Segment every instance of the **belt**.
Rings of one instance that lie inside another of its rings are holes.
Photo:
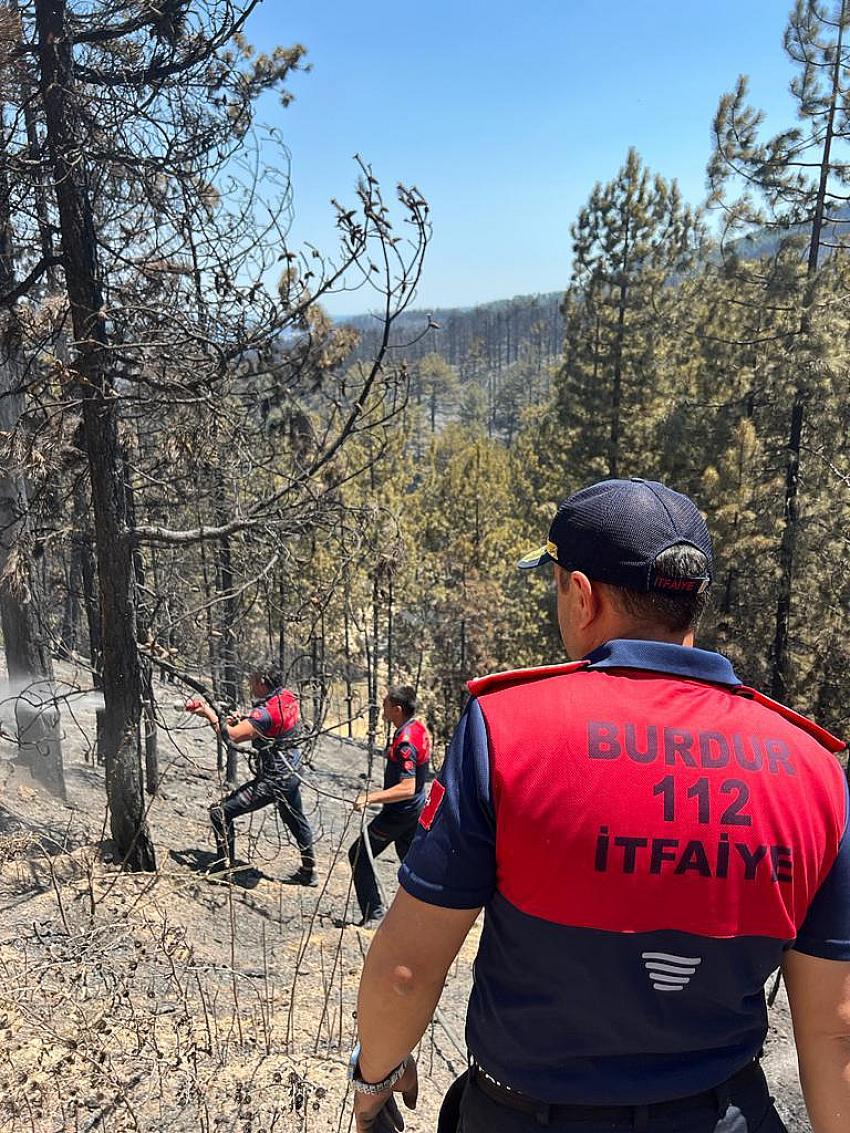
[[[637,1109],[650,1116],[662,1116],[702,1106],[715,1105],[719,1108],[727,1104],[733,1092],[755,1082],[763,1076],[759,1062],[755,1060],[716,1087],[685,1097],[655,1103],[623,1105],[583,1105],[542,1102],[499,1083],[474,1061],[470,1064],[470,1078],[481,1092],[503,1106],[534,1116],[543,1124],[548,1124],[550,1120],[563,1120],[632,1121]]]

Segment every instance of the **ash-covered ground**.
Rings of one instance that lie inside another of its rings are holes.
[[[59,803],[9,760],[13,747],[0,743],[0,975],[0,1131],[42,1133],[103,1131],[285,1133],[330,1130],[347,1133],[352,1124],[345,1070],[354,1035],[356,986],[371,933],[339,923],[355,913],[346,852],[362,821],[350,804],[363,782],[368,760],[365,746],[326,737],[315,743],[304,796],[317,836],[322,886],[309,890],[280,883],[298,865],[298,856],[271,807],[239,823],[238,855],[251,863],[232,884],[212,884],[204,874],[213,854],[206,810],[222,791],[212,732],[184,714],[177,691],[160,686],[160,790],[150,801],[149,819],[158,855],[158,873],[134,876],[119,872],[110,860],[103,768],[92,763],[96,697],[80,698],[62,712],[68,803]],[[450,973],[438,1019],[423,1040],[419,1056],[421,1088],[418,1110],[406,1118],[411,1133],[434,1129],[441,1095],[464,1065],[463,1021],[478,933],[475,928]],[[781,993],[772,1011],[765,1063],[790,1133],[809,1130],[800,1096],[787,1002]],[[394,892],[397,863],[387,856],[378,863],[385,891]]]

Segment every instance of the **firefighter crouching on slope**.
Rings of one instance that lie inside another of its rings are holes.
[[[845,746],[814,724],[742,686],[726,657],[694,647],[694,631],[713,572],[709,534],[693,501],[657,483],[634,479],[596,483],[560,504],[545,548],[526,557],[525,568],[553,561],[560,633],[571,664],[477,679],[400,875],[401,887],[367,954],[357,1012],[360,1043],[351,1060],[358,1131],[402,1126],[393,1092],[415,1105],[418,1073],[410,1054],[432,1017],[448,970],[483,905],[486,909],[467,1017],[470,1069],[448,1094],[440,1125],[470,1133],[538,1133],[541,1125],[584,1133],[618,1130],[651,1133],[779,1133],[785,1128],[773,1106],[758,1060],[767,1029],[763,984],[781,964],[792,1012],[802,1087],[814,1133],[850,1131],[850,850],[847,785],[835,753]]]
[[[361,915],[360,926],[377,927],[385,913],[373,867],[363,839],[368,835],[372,858],[377,857],[390,845],[394,845],[399,861],[403,862],[416,832],[420,813],[425,801],[425,784],[431,749],[430,737],[424,724],[415,718],[417,703],[415,690],[411,686],[399,685],[388,689],[382,705],[383,719],[394,727],[394,733],[385,753],[386,759],[382,790],[370,790],[359,795],[354,805],[357,811],[371,805],[381,805],[381,811],[368,825],[365,832],[350,846],[348,854],[353,873],[353,881]]]
[[[187,702],[187,709],[206,720],[225,741],[236,744],[250,742],[255,752],[256,775],[209,809],[218,857],[210,872],[222,872],[236,864],[234,819],[274,803],[284,824],[294,837],[301,856],[301,867],[285,880],[289,884],[315,886],[317,882],[313,835],[302,805],[299,773],[301,754],[297,744],[300,721],[299,702],[292,692],[284,687],[281,675],[271,670],[256,670],[249,675],[249,687],[254,707],[242,718],[223,725],[214,710],[202,700]]]

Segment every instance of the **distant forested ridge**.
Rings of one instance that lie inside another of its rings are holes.
[[[547,363],[560,357],[563,343],[562,291],[495,301],[467,308],[440,308],[432,310],[409,310],[395,322],[390,344],[393,349],[400,348],[409,360],[418,361],[430,353],[439,353],[451,366],[462,367],[472,354],[478,354],[487,368],[499,371],[518,361],[527,349],[535,349]],[[373,316],[363,315],[339,320],[358,331],[361,338],[354,356],[366,358],[374,349],[380,330]]]

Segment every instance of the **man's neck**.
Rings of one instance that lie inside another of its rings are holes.
[[[585,656],[606,643],[613,640],[635,640],[671,644],[691,648],[695,647],[695,635],[692,629],[685,632],[679,631],[670,631],[666,632],[658,627],[649,627],[631,623],[612,626],[610,630],[601,635],[591,643],[584,653]]]

